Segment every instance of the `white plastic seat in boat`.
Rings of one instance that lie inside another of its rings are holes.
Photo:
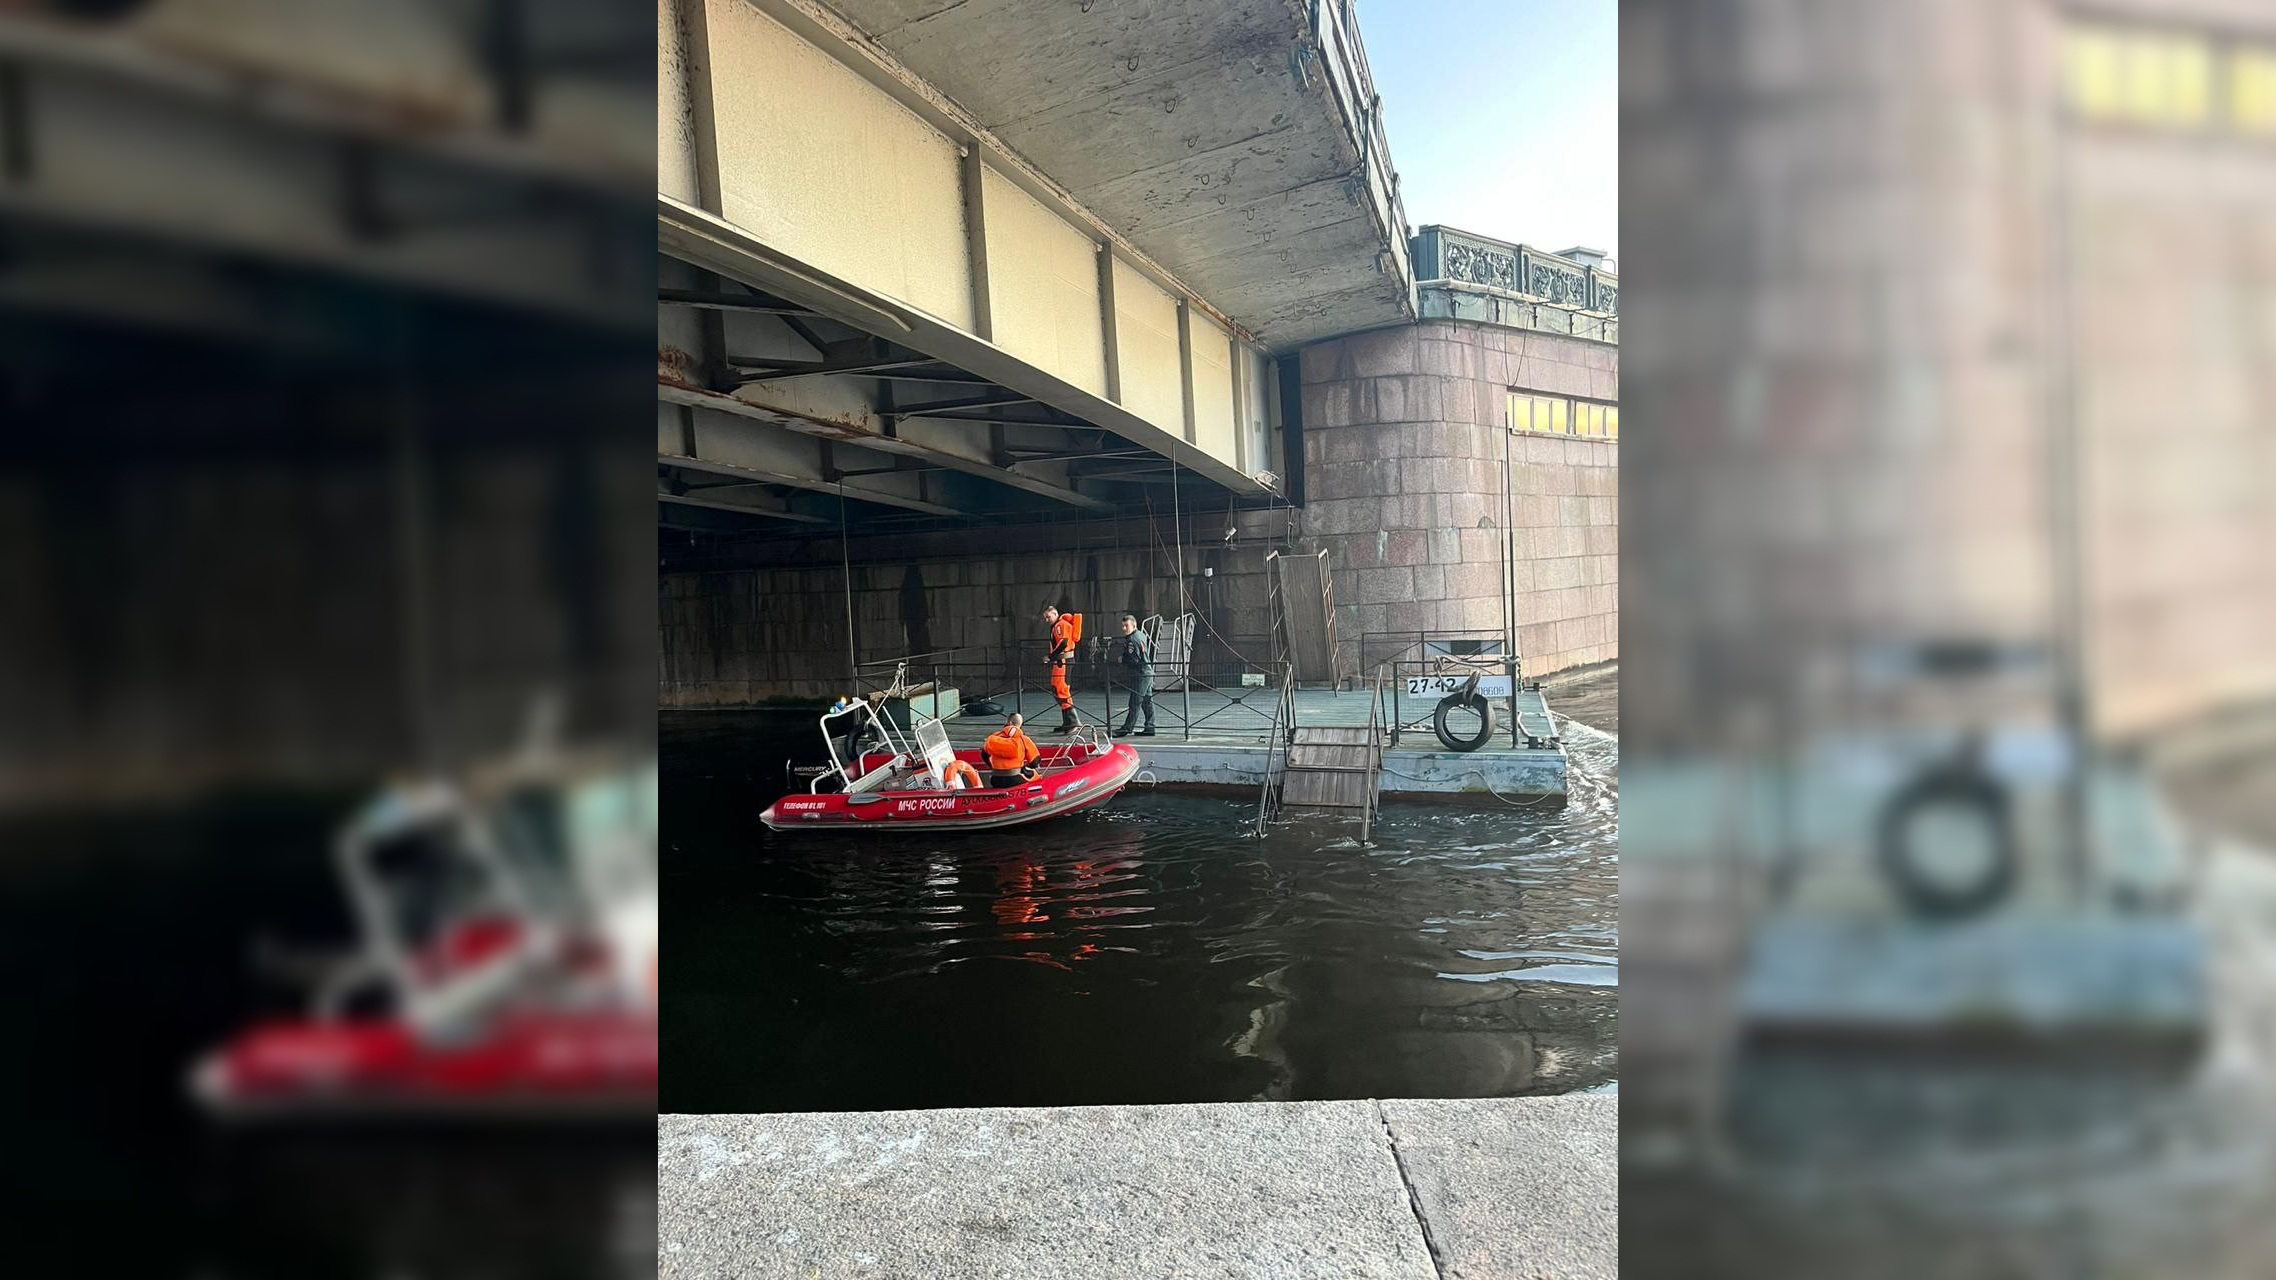
[[[844,788],[847,794],[860,794],[886,790],[902,769],[902,760],[897,756],[871,770]]]

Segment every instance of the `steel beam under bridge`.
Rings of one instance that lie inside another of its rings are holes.
[[[832,442],[774,429],[748,418],[684,404],[659,403],[656,446],[660,465],[781,488],[830,494],[919,513],[942,516],[981,515],[986,509],[983,482],[965,476],[893,464],[878,468],[841,459]],[[844,453],[867,459],[872,456],[850,447]]]
[[[930,86],[799,0],[672,0],[674,26],[660,42],[659,248],[664,255],[766,296],[747,315],[794,326],[800,309],[930,358],[1043,409],[1163,456],[1239,495],[1273,492],[1276,382],[1266,352],[1239,327],[1015,155]],[[1007,469],[990,422],[928,419],[928,440],[885,431],[892,404],[878,396],[823,425],[831,438],[990,478],[1076,506],[1107,505],[1070,474],[1047,476],[1031,465]],[[666,355],[709,376],[659,380],[666,401],[727,395],[782,423],[813,419],[780,412],[781,388],[732,387],[717,375],[730,356],[716,334]],[[688,310],[707,304],[699,281],[675,305]]]

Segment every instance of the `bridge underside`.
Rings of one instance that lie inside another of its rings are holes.
[[[991,351],[961,361],[936,355],[892,324],[858,325],[799,300],[667,256],[660,259],[657,448],[660,522],[668,528],[702,532],[761,531],[769,524],[921,529],[992,521],[1111,515],[1173,505],[1172,486],[1182,486],[1182,501],[1223,503],[1236,492],[1243,506],[1278,501],[1270,491],[1219,482],[1225,467],[1188,446],[1142,443],[1044,399],[1049,376]],[[1277,386],[1258,393],[1276,402]]]
[[[970,111],[975,119],[1165,267],[1277,349],[1414,318],[1416,308],[1406,231],[1376,96],[1356,24],[1341,0],[1200,4],[1139,0],[1084,5],[1013,0],[837,0],[836,5],[868,38]]]
[[[1146,212],[1162,195],[1116,195],[1112,171],[1156,174],[1171,157],[1139,150],[1095,157],[1036,138],[1034,155],[991,132],[1002,105],[939,58],[897,57],[904,30],[876,38],[836,10],[805,0],[660,0],[658,490],[664,524],[698,530],[850,522],[896,526],[1138,512],[1184,483],[1210,504],[1273,504],[1284,489],[1280,358],[1301,340],[1414,316],[1404,231],[1356,45],[1334,14],[1229,11],[1179,28],[1180,65],[1211,59],[1246,74],[1188,116],[1222,134],[1211,164],[1240,162],[1223,148],[1245,149],[1263,186],[1175,219]],[[1011,38],[1034,5],[997,4],[960,39]],[[1220,250],[1278,239],[1281,252],[1236,260]],[[1061,39],[1030,32],[1041,44],[1005,54],[1027,60]],[[1162,265],[1171,256],[1202,273],[1198,283]],[[1136,37],[1128,14],[1112,19],[1117,41]]]

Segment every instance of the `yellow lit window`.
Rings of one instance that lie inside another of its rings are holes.
[[[1619,435],[1619,411],[1617,406],[1607,406],[1607,437],[1617,439]]]
[[[2064,41],[2064,68],[2067,94],[2073,110],[2088,118],[2104,119],[2118,116],[2121,104],[2121,65],[2119,39],[2110,32],[2093,29],[2077,29],[2066,33]]]
[[[2065,91],[2071,108],[2086,119],[2173,128],[2203,126],[2212,116],[2212,53],[2203,37],[2113,28],[2081,27],[2065,33],[2063,52]]]
[[[2244,132],[2258,134],[2276,134],[2276,51],[2252,50],[2238,52],[2229,65],[2229,115],[2235,127]]]
[[[2177,38],[2165,43],[2165,104],[2176,124],[2190,126],[2204,126],[2212,117],[2212,58],[2207,42],[2201,39]]]
[[[1511,393],[1508,398],[1508,422],[1510,429],[1517,431],[1560,433],[1567,431],[1567,401],[1561,398]]]
[[[1617,435],[1617,409],[1610,406],[1580,403],[1561,397],[1512,392],[1507,395],[1507,426],[1514,431],[1605,437]]]

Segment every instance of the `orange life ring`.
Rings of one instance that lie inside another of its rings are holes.
[[[959,778],[964,778],[966,789],[980,789],[982,785],[981,777],[973,764],[960,760],[955,760],[948,764],[944,771],[944,781],[952,783]]]

